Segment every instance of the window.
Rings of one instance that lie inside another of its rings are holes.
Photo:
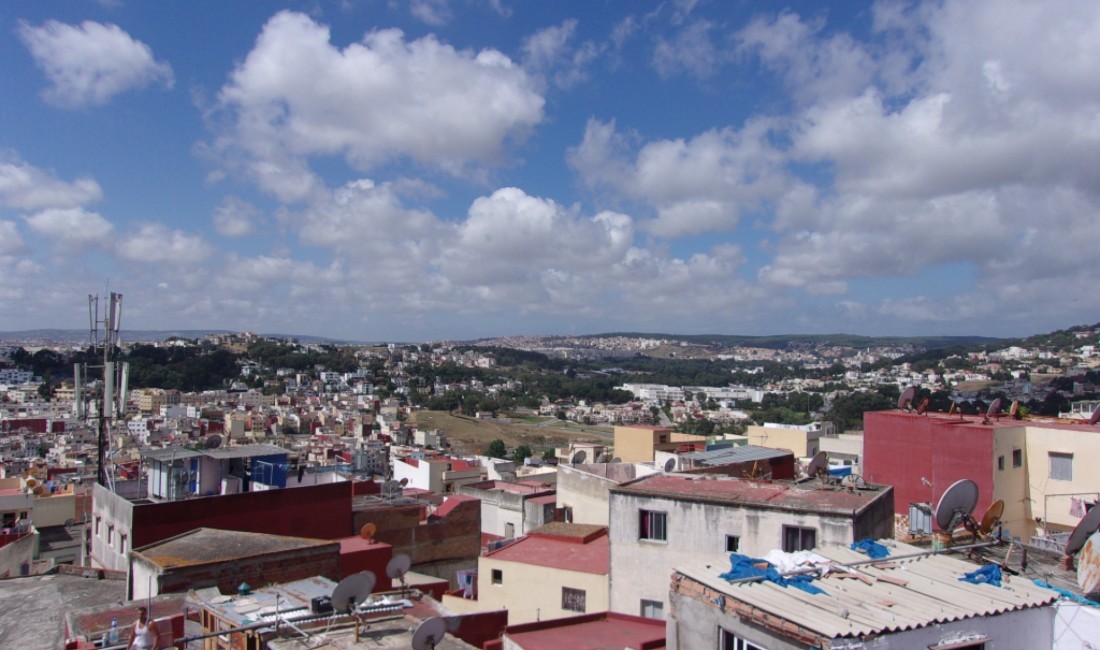
[[[582,613],[586,612],[586,593],[584,590],[562,587],[562,609],[564,610]]]
[[[1023,461],[1022,449],[1013,449],[1012,454],[1012,464],[1014,468],[1018,468],[1022,467]]]
[[[750,642],[723,628],[719,628],[719,650],[766,650],[764,647]]]
[[[114,547],[114,525],[109,525],[107,529],[107,537],[106,541],[108,546],[112,548]]]
[[[659,601],[641,599],[640,612],[642,617],[653,619],[664,620],[663,607],[663,603]]]
[[[639,515],[639,539],[658,541],[667,541],[667,514],[664,512],[645,510],[640,510]]]
[[[101,521],[101,517],[96,516],[94,520],[94,533],[97,538],[100,534]]]
[[[498,569],[493,569],[491,573],[491,580],[492,584],[501,585],[503,581],[503,577],[502,570]]]
[[[997,461],[997,467],[998,471],[1003,471],[1005,468],[1005,459],[1004,455],[999,455]]]
[[[812,550],[816,545],[816,529],[791,526],[783,526],[783,550],[786,552],[794,552],[802,550]]]
[[[1049,477],[1053,480],[1058,480],[1073,481],[1073,454],[1069,453],[1055,452],[1049,452],[1049,460],[1050,468]]]
[[[725,548],[726,552],[735,553],[739,551],[739,536],[731,535],[726,535],[726,539]]]

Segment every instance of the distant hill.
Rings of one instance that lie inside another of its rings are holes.
[[[0,343],[37,342],[67,343],[76,345],[89,343],[89,330],[63,329],[36,329],[17,331],[0,331]],[[123,343],[142,342],[160,342],[173,337],[188,339],[198,339],[208,335],[218,335],[239,333],[228,330],[130,330],[122,329],[119,335]],[[321,343],[325,344],[358,343],[354,341],[343,341],[324,337],[305,335],[273,334],[260,334],[260,336],[282,339],[294,339],[301,343]]]
[[[657,339],[666,339],[711,346],[734,347],[738,346],[783,349],[806,345],[821,346],[841,346],[862,349],[877,347],[895,347],[909,345],[918,348],[928,349],[1005,343],[1006,339],[978,336],[915,336],[911,337],[885,336],[876,337],[847,334],[792,334],[756,336],[710,334],[689,335],[620,332],[594,335],[580,338],[627,337]]]

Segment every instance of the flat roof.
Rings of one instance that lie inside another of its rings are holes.
[[[800,483],[792,481],[768,481],[712,475],[684,474],[654,474],[611,489],[612,493],[663,498],[690,500],[741,506],[753,506],[777,509],[818,511],[850,514],[863,508],[886,493],[889,488],[882,486],[852,490],[836,485],[825,485],[816,479]]]
[[[600,535],[585,543],[579,539],[561,539],[560,535],[545,535],[531,534],[486,555],[487,558],[590,574],[604,575],[609,574],[610,556],[608,535]]]
[[[17,648],[61,648],[65,643],[64,626],[65,613],[126,599],[126,584],[124,580],[103,579],[61,574],[48,575],[5,579],[2,584],[4,607],[0,608],[0,647]]]
[[[243,558],[324,546],[340,547],[336,541],[208,528],[199,528],[173,538],[134,550],[134,555],[164,569],[237,560]]]
[[[259,444],[234,445],[212,449],[203,450],[203,454],[216,459],[224,459],[241,458],[261,456],[286,455],[290,453],[287,449],[274,445],[273,444]]]
[[[675,571],[730,598],[826,638],[856,638],[913,629],[970,618],[991,616],[1011,611],[1048,605],[1059,599],[1059,593],[1036,586],[1027,578],[1007,576],[1001,587],[959,581],[960,576],[978,569],[979,565],[951,555],[931,553],[914,557],[885,558],[880,562],[830,572],[812,583],[827,593],[814,595],[795,588],[786,588],[767,581],[732,583],[718,576],[730,569],[729,560],[716,556],[712,561],[694,560],[675,567]],[[866,561],[869,557],[843,546],[816,547],[813,552],[838,565]],[[920,553],[922,549],[892,540],[881,540],[893,556]]]
[[[506,629],[504,635],[523,650],[560,650],[565,647],[574,650],[625,650],[629,648],[665,648],[666,621],[605,612],[599,614],[557,619],[550,621],[513,626]]]

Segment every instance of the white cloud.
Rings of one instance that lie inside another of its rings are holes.
[[[432,26],[441,26],[446,24],[453,18],[453,14],[449,6],[448,0],[411,0],[409,7],[410,13],[415,17],[425,23]]]
[[[409,42],[398,29],[367,32],[362,41],[339,50],[331,43],[329,30],[301,13],[281,12],[268,21],[255,46],[219,93],[222,107],[231,114],[233,129],[214,142],[214,150],[231,163],[235,161],[265,189],[284,201],[300,201],[324,190],[307,165],[309,156],[337,155],[362,171],[392,159],[407,159],[454,174],[474,173],[478,167],[499,162],[507,141],[519,139],[543,119],[543,98],[534,90],[532,80],[506,56],[494,50],[459,51],[429,35]]]
[[[166,89],[173,86],[173,72],[167,63],[156,61],[150,48],[145,44],[136,40],[116,25],[85,21],[80,26],[66,24],[51,20],[37,28],[22,22],[19,28],[20,37],[52,84],[42,95],[48,102],[62,107],[73,108],[106,104],[114,96],[128,90],[142,88],[159,81]]]
[[[200,236],[186,234],[182,231],[170,229],[160,224],[144,224],[122,238],[115,247],[115,251],[121,258],[133,261],[148,263],[160,263],[171,266],[185,266],[203,261],[210,253],[209,247]]]
[[[12,256],[23,252],[25,248],[25,243],[18,230],[16,222],[0,220],[0,257]]]
[[[588,186],[597,190],[606,189],[633,200],[643,200],[656,210],[657,217],[645,227],[654,234],[667,238],[734,229],[743,211],[757,207],[763,201],[780,196],[788,185],[787,174],[783,168],[786,156],[768,141],[773,124],[765,120],[751,121],[741,130],[728,129],[706,131],[689,140],[662,140],[648,143],[632,152],[634,137],[617,133],[613,124],[590,120],[581,144],[570,152],[570,163],[581,175]]]
[[[82,208],[66,208],[62,209],[47,209],[23,218],[34,231],[54,240],[62,248],[74,249],[105,244],[113,228],[112,224],[97,213],[87,211]]]
[[[102,196],[101,187],[91,178],[80,178],[70,184],[58,179],[51,174],[19,160],[13,153],[6,156],[0,156],[0,206],[24,210],[38,210],[48,208],[73,208],[100,200]]]
[[[578,22],[574,19],[569,19],[556,26],[545,28],[533,34],[525,39],[523,45],[525,68],[538,75],[548,75],[559,88],[568,89],[588,79],[589,75],[588,67],[599,55],[603,49],[592,42],[588,41],[576,47],[572,45]]]
[[[688,73],[699,78],[711,77],[729,56],[723,43],[715,43],[713,36],[716,26],[707,21],[700,20],[692,22],[669,38],[660,37],[653,52],[653,65],[661,76],[667,78],[681,72]]]
[[[212,219],[216,231],[223,236],[232,237],[239,237],[251,234],[256,231],[256,224],[260,217],[259,210],[253,205],[237,197],[232,196],[224,198],[214,211]]]

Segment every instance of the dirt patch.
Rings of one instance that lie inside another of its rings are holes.
[[[484,451],[492,440],[501,439],[509,450],[524,443],[537,453],[549,448],[568,446],[572,442],[595,442],[610,443],[612,436],[612,427],[581,427],[551,419],[535,422],[515,420],[510,422],[507,418],[481,419],[455,415],[442,411],[415,410],[409,415],[409,422],[421,429],[440,429],[452,446],[453,452],[458,455],[475,454]]]

